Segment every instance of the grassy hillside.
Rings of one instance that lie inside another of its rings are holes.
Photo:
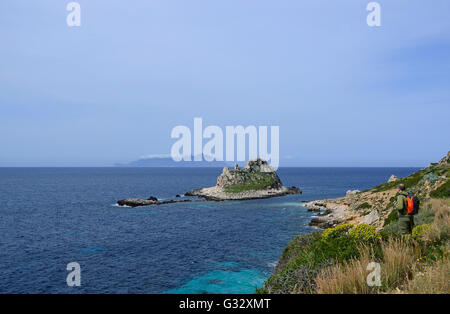
[[[439,162],[398,181],[384,184],[363,192],[352,199],[351,210],[363,212],[377,210],[382,218],[380,224],[376,226],[364,224],[355,225],[345,224],[320,232],[299,236],[293,239],[284,250],[281,258],[272,275],[256,293],[418,293],[450,293],[450,263],[448,254],[450,247],[449,236],[450,222],[449,170],[450,166],[450,153]],[[409,190],[417,194],[422,201],[420,213],[415,218],[415,225],[412,235],[402,235],[398,233],[396,212],[393,208],[395,199],[395,188],[400,183],[404,183]],[[381,285],[370,287],[366,282],[369,272],[367,268],[370,262],[379,263],[381,271]],[[347,198],[342,202],[350,202]]]

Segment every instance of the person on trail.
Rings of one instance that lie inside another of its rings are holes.
[[[407,199],[408,195],[405,191],[405,184],[398,184],[398,191],[396,205],[396,209],[398,212],[398,221],[400,233],[405,234],[411,234],[414,226],[414,216],[408,213],[408,203]]]

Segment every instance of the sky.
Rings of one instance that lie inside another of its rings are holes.
[[[169,137],[174,126],[185,125],[192,129],[194,117],[202,117],[204,126],[280,126],[280,166],[425,166],[442,158],[450,149],[450,0],[381,0],[381,27],[369,27],[366,22],[368,0],[213,0],[79,0],[81,11],[81,27],[69,27],[66,22],[68,0],[1,0],[0,8],[0,166],[105,166],[136,160],[143,156],[169,154],[175,140]]]

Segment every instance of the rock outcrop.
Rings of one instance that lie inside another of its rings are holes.
[[[361,222],[362,223],[364,224],[375,225],[379,222],[380,218],[380,216],[377,210],[372,210],[368,215],[364,216],[364,217]]]
[[[360,191],[358,190],[349,190],[346,192],[346,196],[350,196],[355,195],[358,193],[360,193]]]
[[[129,199],[125,199],[117,201],[117,204],[120,206],[127,206],[134,207],[141,206],[156,205],[160,203],[158,201],[141,199],[137,198],[131,198]]]
[[[329,203],[325,200],[323,201],[316,201],[305,203],[305,205],[310,211],[312,207],[314,211],[318,212],[317,216],[313,217],[308,225],[324,229],[333,227],[337,225],[351,221],[354,217],[353,215],[349,215],[347,211],[348,208],[343,204],[339,204]]]
[[[318,212],[317,216],[313,217],[309,225],[324,229],[334,227],[341,224],[359,224],[363,223],[375,226],[378,229],[382,227],[384,220],[382,216],[386,216],[386,208],[388,208],[392,198],[397,192],[393,190],[380,195],[376,195],[370,191],[359,192],[355,194],[350,193],[343,197],[335,199],[329,199],[305,203],[305,207],[310,211],[314,211]],[[379,211],[383,212],[381,215]]]
[[[388,180],[387,182],[389,183],[394,182],[398,180],[398,177],[393,174],[392,176],[391,174],[391,176]]]
[[[276,173],[271,166],[264,161],[260,159],[248,161],[244,169],[239,169],[236,164],[235,167],[232,171],[228,167],[224,167],[222,173],[217,180],[217,187],[224,188],[235,186],[256,185],[266,182],[268,183],[267,187],[275,189],[278,189],[282,187],[281,181]]]
[[[438,166],[448,166],[450,163],[450,150],[447,155],[438,162]]]
[[[178,200],[172,200],[160,201],[155,197],[151,197],[148,199],[132,198],[124,199],[117,201],[117,205],[121,206],[136,207],[154,205],[160,205],[176,203],[188,202],[192,202],[194,201],[190,199]]]
[[[295,187],[287,187],[283,186],[280,179],[274,169],[263,160],[258,158],[258,159],[248,161],[244,168],[240,169],[236,164],[233,170],[225,166],[220,176],[218,177],[216,186],[189,191],[184,194],[187,196],[195,196],[202,197],[208,200],[220,201],[225,200],[244,200],[282,196],[290,194],[301,194],[301,190]]]

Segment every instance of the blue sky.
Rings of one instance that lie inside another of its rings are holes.
[[[142,156],[169,153],[174,140],[170,138],[171,129],[179,124],[193,127],[193,117],[202,117],[204,125],[280,125],[280,165],[317,166],[424,166],[441,158],[450,148],[450,4],[449,0],[419,1],[381,1],[381,28],[370,28],[366,23],[368,0],[311,1],[287,0],[153,0],[149,1],[81,0],[81,27],[66,26],[66,5],[71,1],[53,0],[2,0],[0,6],[0,166],[105,166],[135,160]]]

